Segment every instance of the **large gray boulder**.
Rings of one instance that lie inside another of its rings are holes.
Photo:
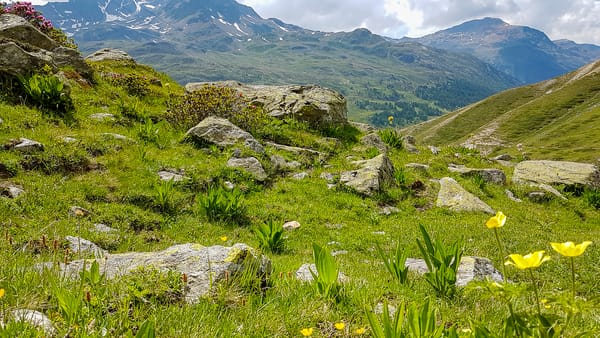
[[[335,91],[315,85],[288,85],[278,86],[256,85],[248,85],[233,81],[225,81],[223,82],[199,83],[189,83],[185,87],[188,92],[192,92],[207,85],[226,86],[234,89],[253,104],[262,108],[269,115],[280,118],[289,117],[304,121],[316,127],[337,124],[347,124],[347,110],[345,98]]]
[[[341,173],[340,183],[364,195],[371,196],[377,192],[383,190],[384,186],[388,184],[393,184],[394,180],[394,165],[386,155],[382,154],[368,160],[354,161],[351,163],[358,167],[358,169]]]
[[[244,170],[251,174],[256,180],[261,181],[267,180],[268,176],[263,167],[261,163],[255,157],[241,158],[237,158],[233,157],[228,160],[227,165],[228,167],[237,168]]]
[[[11,14],[0,14],[0,71],[17,76],[25,76],[30,74],[32,70],[40,69],[45,66],[49,66],[53,71],[57,71],[58,67],[69,66],[77,72],[84,78],[90,81],[93,80],[93,71],[82,58],[77,50],[61,46],[56,42],[40,31],[26,20],[19,16]]]
[[[213,116],[209,116],[203,120],[197,125],[188,130],[187,135],[198,141],[203,142],[212,143],[223,147],[232,146],[237,144],[241,144],[258,153],[264,153],[264,147],[249,133],[236,126],[228,120],[223,118]]]
[[[524,161],[519,163],[515,166],[512,179],[513,183],[526,184],[547,184],[552,185],[557,184],[574,185],[578,184],[593,187],[600,187],[600,171],[598,166],[592,164],[572,162],[539,160],[540,161]]]
[[[491,207],[474,195],[465,190],[461,185],[452,178],[446,177],[440,180],[440,190],[437,197],[436,206],[449,208],[450,210],[458,212],[467,211],[484,212],[490,214],[495,214],[495,211]]]
[[[479,176],[486,182],[500,185],[504,185],[506,182],[506,175],[502,170],[493,168],[483,169],[469,168],[463,165],[455,165],[451,164],[448,168],[449,172],[458,173],[464,176]]]
[[[105,273],[107,278],[111,279],[131,273],[141,267],[154,268],[164,271],[174,271],[187,275],[185,298],[188,303],[195,303],[215,289],[218,284],[228,278],[234,278],[236,274],[251,271],[255,274],[254,278],[266,279],[271,272],[271,261],[265,256],[259,255],[256,251],[247,245],[242,243],[236,244],[231,247],[216,246],[206,247],[199,244],[188,244],[173,245],[163,251],[155,252],[134,252],[106,255],[104,259],[97,260],[100,266],[100,271]],[[60,268],[63,274],[77,279],[84,266],[90,267],[90,261],[76,260],[66,264],[60,263]],[[45,266],[51,267],[53,263],[45,263]]]
[[[481,280],[490,279],[498,282],[502,282],[503,278],[502,274],[494,267],[492,261],[483,257],[467,256],[463,256],[460,263],[457,273],[457,277],[456,286],[464,286],[474,280]],[[427,265],[423,259],[408,258],[405,264],[410,270],[422,274],[428,272]]]
[[[126,52],[122,50],[115,49],[109,48],[103,48],[89,55],[84,59],[95,62],[104,61],[123,61],[134,62],[134,59]]]

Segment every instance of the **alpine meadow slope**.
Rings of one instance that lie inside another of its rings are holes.
[[[413,135],[424,144],[443,145],[450,144],[472,146],[489,153],[507,153],[517,156],[525,155],[532,158],[541,159],[569,160],[593,162],[600,160],[600,60],[570,73],[547,81],[508,90],[438,118],[413,126],[407,127],[404,132]],[[517,144],[522,150],[517,149]]]

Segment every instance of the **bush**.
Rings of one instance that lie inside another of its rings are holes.
[[[21,78],[20,81],[27,96],[32,100],[32,104],[36,105],[44,111],[57,115],[64,119],[72,119],[73,104],[68,91],[64,84],[54,75],[35,74],[28,77]]]
[[[229,191],[222,188],[214,188],[210,187],[205,196],[200,196],[198,199],[198,206],[200,211],[205,214],[210,221],[221,221],[227,223],[232,223],[236,222],[241,223],[245,223],[246,219],[246,207],[242,193],[238,190],[233,190]]]
[[[227,87],[210,85],[206,85],[195,91],[178,97],[172,97],[168,105],[166,119],[177,127],[186,130],[196,125],[207,117],[212,115],[228,119],[231,122],[241,128],[254,133],[258,132],[271,118],[264,113],[262,107],[247,103],[241,94],[234,89]]]
[[[122,88],[127,91],[128,94],[132,96],[141,97],[147,96],[150,92],[150,81],[145,77],[134,74],[126,74],[112,73],[107,76],[109,82],[114,85]]]

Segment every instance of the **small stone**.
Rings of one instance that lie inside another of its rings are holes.
[[[380,213],[380,214],[388,216],[394,214],[401,212],[399,211],[401,210],[396,207],[390,206],[385,206],[381,208]]]
[[[0,182],[0,196],[9,198],[14,199],[25,193],[25,191],[22,186],[18,185],[8,182]]]
[[[332,189],[336,188],[336,184],[327,184],[327,186],[328,190],[332,190]]]
[[[229,191],[230,191],[234,189],[235,189],[235,184],[233,184],[233,183],[229,181],[225,181],[223,184],[224,188]]]
[[[112,228],[104,224],[98,223],[99,224],[94,224],[94,229],[96,232],[103,233],[108,233],[115,232],[118,230],[113,228]]]
[[[346,250],[340,250],[336,251],[333,251],[331,252],[332,256],[344,255],[348,254],[348,251]]]
[[[386,234],[385,231],[376,231],[371,233],[374,235],[384,235]]]
[[[342,224],[337,224],[327,223],[325,226],[330,229],[334,229],[338,230],[343,228],[345,226]]]
[[[179,182],[190,179],[187,177],[182,175],[182,174],[171,171],[166,170],[158,171],[158,175],[161,180],[165,181]]]
[[[97,113],[90,115],[89,118],[98,121],[112,121],[116,120],[114,115],[109,113]]]
[[[384,310],[384,304],[382,303],[377,303],[374,309],[373,308],[374,313],[379,315],[383,314]],[[388,309],[388,313],[390,317],[390,318],[394,318],[397,308],[394,306],[390,304],[387,304]]]
[[[499,161],[511,161],[513,159],[511,155],[507,154],[502,154],[497,156],[493,158],[492,159],[492,160]]]
[[[12,149],[27,153],[39,151],[43,151],[44,150],[44,146],[40,143],[36,141],[31,140],[24,138],[20,138],[18,143],[13,146]]]
[[[65,238],[69,243],[69,247],[73,253],[86,254],[90,254],[97,258],[102,258],[109,252],[101,248],[92,242],[88,240],[79,237],[67,236]]]
[[[249,157],[247,158],[230,158],[227,163],[227,167],[239,168],[244,170],[250,173],[256,180],[261,181],[267,180],[268,176],[261,164],[255,157]]]
[[[432,145],[429,145],[428,148],[431,152],[431,153],[435,155],[439,154],[441,150],[439,148]]]
[[[536,203],[541,203],[549,201],[550,199],[546,194],[545,192],[541,191],[535,191],[528,194],[528,196],[529,200]]]
[[[323,172],[322,174],[321,172],[320,178],[325,180],[329,183],[331,183],[335,182],[335,176],[332,174],[327,172]]]
[[[117,140],[121,140],[124,141],[129,140],[128,137],[125,136],[120,134],[112,133],[102,133],[101,135],[108,138],[112,138]]]
[[[3,124],[4,122],[2,118],[0,118],[0,124]]]
[[[294,170],[299,168],[303,165],[300,162],[296,161],[286,162],[286,167],[292,170]]]
[[[298,180],[302,180],[310,176],[309,175],[309,174],[305,172],[301,172],[293,175],[292,178]]]
[[[91,215],[91,211],[88,210],[78,206],[72,206],[69,210],[69,216],[76,217],[82,217]]]
[[[505,193],[509,199],[515,202],[520,203],[522,202],[522,200],[516,197],[513,192],[507,189],[506,188]]]
[[[283,224],[283,229],[287,231],[290,231],[295,230],[301,227],[301,225],[299,222],[295,221],[290,221]]]
[[[416,170],[424,171],[425,173],[431,167],[425,164],[417,163],[407,163],[405,166],[405,168]]]
[[[65,143],[74,143],[80,141],[77,139],[72,137],[64,136],[60,138],[62,139],[61,140]]]
[[[18,309],[11,312],[16,322],[25,322],[31,325],[44,331],[47,335],[51,336],[55,335],[56,331],[51,320],[44,314],[40,312],[34,310],[24,309]]]

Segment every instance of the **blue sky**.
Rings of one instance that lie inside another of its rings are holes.
[[[309,29],[325,31],[348,31],[361,27],[367,28],[377,34],[399,38],[403,36],[417,37],[456,25],[468,20],[486,17],[498,17],[511,24],[529,26],[543,31],[552,39],[568,39],[581,43],[592,43],[600,45],[600,0],[238,0],[238,2],[251,6],[264,18],[275,17],[288,23],[295,24]],[[35,5],[46,1],[33,0]]]

